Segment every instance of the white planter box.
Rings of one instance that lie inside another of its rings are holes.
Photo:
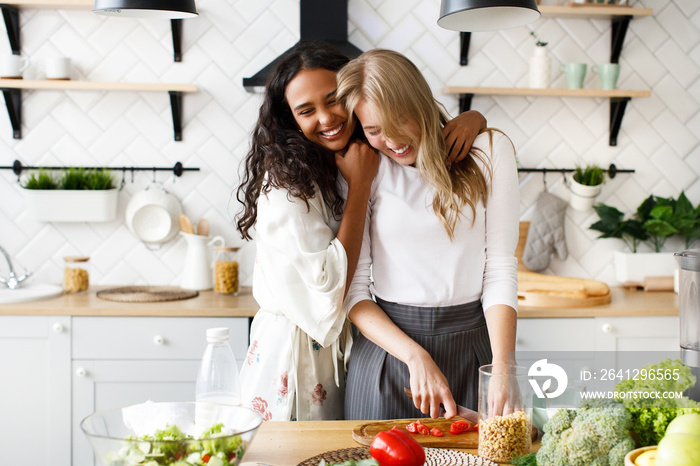
[[[631,253],[616,251],[614,253],[614,263],[616,280],[622,283],[627,281],[642,282],[646,277],[653,276],[673,276],[678,267],[677,262],[674,257],[674,253]]]
[[[27,210],[33,219],[46,222],[108,222],[116,219],[118,202],[118,188],[107,190],[37,190],[23,189],[25,197]]]

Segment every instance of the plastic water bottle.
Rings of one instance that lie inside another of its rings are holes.
[[[207,403],[197,403],[195,414],[195,422],[206,428],[217,422],[219,409],[216,404],[232,405],[236,406],[240,405],[240,390],[238,368],[232,351],[229,344],[229,329],[225,327],[211,328],[206,331],[206,336],[208,344],[202,359],[196,382],[195,401]]]

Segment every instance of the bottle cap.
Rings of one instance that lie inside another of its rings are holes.
[[[229,339],[229,329],[226,327],[220,327],[214,328],[207,329],[206,334],[207,339],[212,340],[225,341]]]

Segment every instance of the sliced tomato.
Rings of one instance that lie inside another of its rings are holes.
[[[426,426],[422,424],[417,423],[417,430],[419,434],[426,435],[430,435],[430,429]]]
[[[409,423],[406,427],[406,430],[411,433],[417,433],[417,429],[416,424],[415,422],[411,422],[413,423]]]
[[[208,454],[204,454],[202,457],[202,461],[205,463],[208,463],[211,458],[212,457]]]
[[[478,432],[479,429],[479,425],[477,424],[476,423],[473,427],[474,430]]]
[[[468,421],[464,420],[460,420],[453,422],[450,427],[450,433],[453,434],[457,434],[465,432],[467,432],[471,429],[471,425]]]
[[[232,452],[228,455],[227,459],[229,463],[233,461],[237,456],[236,452]]]
[[[444,435],[442,431],[438,428],[437,427],[433,427],[430,431],[431,435],[435,436],[436,437],[441,437]]]

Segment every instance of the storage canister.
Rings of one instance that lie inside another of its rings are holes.
[[[83,256],[66,256],[64,259],[64,291],[70,293],[85,292],[89,287],[89,257]]]
[[[214,248],[215,254],[214,277],[214,290],[216,294],[235,296],[239,295],[239,269],[238,252],[239,248],[235,247],[217,246]]]

